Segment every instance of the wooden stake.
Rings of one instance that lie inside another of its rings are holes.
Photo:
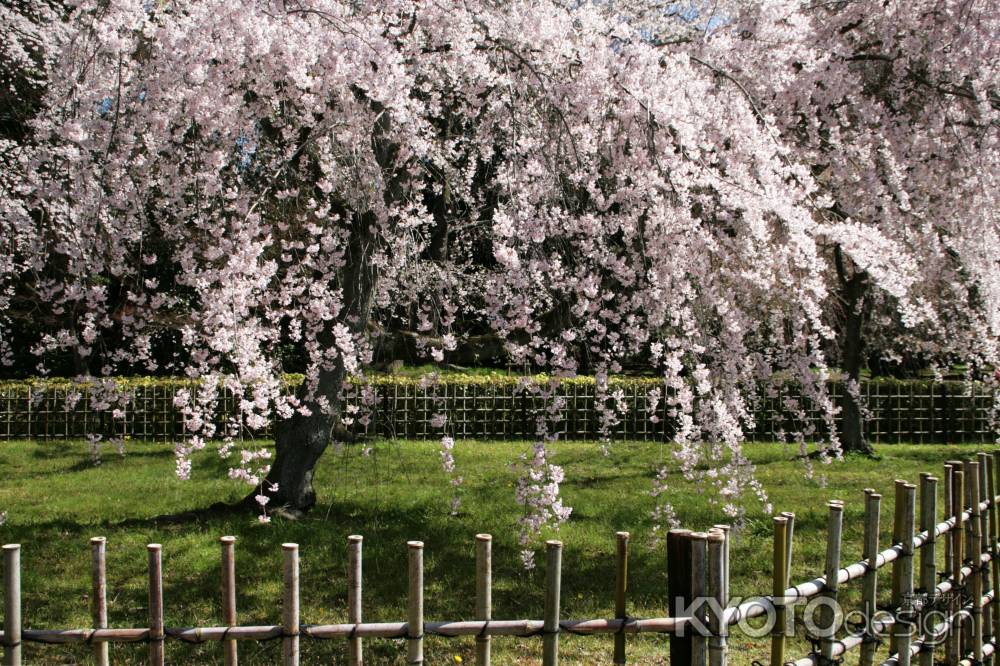
[[[824,595],[833,602],[837,602],[839,582],[838,578],[840,566],[842,526],[843,520],[843,503],[839,501],[831,501],[827,504],[829,511],[828,522],[827,545],[825,568],[825,584]],[[833,609],[829,604],[821,607],[822,614],[821,627],[824,631],[821,647],[822,656],[826,664],[833,663],[835,639],[834,631],[835,625],[835,615]]]
[[[925,596],[928,607],[936,601],[936,540],[934,533],[937,522],[936,502],[937,478],[927,473],[922,473],[920,489],[920,531],[929,533],[927,539],[920,549],[920,589]],[[919,654],[919,666],[933,666],[934,645],[925,643]],[[921,617],[928,618],[927,609]],[[925,641],[928,636],[924,635]]]
[[[727,666],[728,661],[727,648],[728,625],[724,620],[723,613],[729,602],[729,592],[726,586],[726,547],[727,533],[721,529],[714,528],[708,532],[708,594],[715,602],[714,607],[710,608],[708,625],[711,635],[709,639],[709,666]]]
[[[149,634],[149,661],[151,666],[163,666],[165,657],[164,650],[164,621],[162,575],[162,548],[160,544],[149,544],[147,548],[148,554],[148,608],[150,633]]]
[[[237,626],[236,584],[235,573],[235,552],[234,552],[236,537],[232,536],[224,536],[220,538],[221,554],[221,582],[224,624],[228,627]],[[238,666],[238,655],[237,642],[233,640],[226,640],[223,645],[225,666]]]
[[[898,514],[900,518],[899,532],[902,549],[898,561],[900,565],[899,570],[898,595],[894,600],[894,606],[897,610],[897,621],[894,626],[893,634],[896,638],[896,648],[899,654],[898,666],[909,666],[911,659],[910,655],[913,601],[913,541],[914,533],[916,488],[913,484],[903,483],[899,488],[898,500],[903,504]]]
[[[492,537],[488,534],[477,534],[476,539],[476,620],[492,620]],[[491,661],[491,637],[486,635],[476,637],[476,665],[481,666],[489,666]]]
[[[880,511],[881,495],[870,489],[866,489],[863,557],[867,565],[863,581],[862,601],[864,616],[866,620],[866,631],[871,632],[870,623],[876,612],[877,589],[880,518]],[[861,646],[860,666],[872,666],[876,649],[878,645],[874,637],[868,636]]]
[[[3,546],[4,558],[4,630],[4,666],[20,666],[22,662],[21,640],[22,636],[21,615],[20,544],[8,544]]]
[[[624,620],[627,616],[626,598],[628,574],[628,545],[630,536],[629,532],[616,532],[616,539],[617,546],[616,551],[615,607],[615,617]],[[615,635],[614,644],[613,663],[617,665],[626,664],[626,644],[624,632],[619,632]]]
[[[409,588],[408,611],[408,664],[423,664],[424,599],[423,562],[423,542],[417,541],[407,541],[409,557]]]
[[[707,577],[707,543],[708,535],[704,532],[695,532],[690,535],[691,541],[691,592],[694,605],[692,606],[693,616],[698,618],[700,626],[706,626],[706,617],[704,600],[708,594]],[[708,650],[707,638],[701,631],[692,631],[692,653],[691,666],[707,666]]]
[[[543,631],[543,666],[556,666],[558,660],[559,630],[561,583],[561,568],[562,542],[555,540],[546,541],[546,582]]]
[[[95,537],[90,539],[91,549],[91,572],[92,576],[91,595],[91,612],[94,629],[102,629],[107,628],[107,602],[106,595],[107,591],[106,574],[106,537]],[[109,647],[107,642],[94,642],[93,647],[94,662],[98,666],[109,666]]]
[[[284,666],[298,666],[300,662],[299,632],[300,626],[300,591],[299,546],[295,543],[283,543],[282,547],[283,553],[283,571],[282,642],[283,662]]]
[[[784,516],[774,516],[773,521],[772,576],[772,593],[775,606],[775,621],[771,637],[771,655],[770,662],[771,666],[782,666],[785,661],[784,653],[785,647],[785,627],[787,619],[784,597],[787,586],[787,577],[788,565],[787,561],[788,549],[787,543],[788,529],[788,518]]]
[[[951,532],[952,554],[952,564],[951,575],[955,588],[960,587],[963,583],[961,571],[963,560],[964,536],[964,524],[962,520],[964,496],[964,474],[961,469],[953,465],[952,474],[952,508],[955,525]],[[963,620],[962,616],[956,616],[948,635],[947,646],[948,663],[956,665],[961,658],[961,636]],[[953,615],[958,613],[961,609],[960,595],[953,594],[949,612]]]
[[[362,623],[362,555],[363,537],[359,535],[350,535],[348,539],[348,622],[355,624]],[[348,665],[353,666],[360,666],[363,662],[363,649],[361,637],[354,636],[348,639]]]

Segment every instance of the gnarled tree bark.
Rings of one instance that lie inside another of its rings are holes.
[[[835,253],[837,272],[839,277],[844,308],[842,337],[841,342],[841,362],[846,381],[860,390],[860,378],[865,359],[864,348],[864,326],[869,306],[868,300],[869,280],[864,271],[856,270],[849,277],[841,250],[837,246]],[[862,453],[869,456],[874,452],[866,437],[864,413],[859,395],[849,389],[845,383],[841,399],[842,418],[841,435],[842,449],[846,452]]]

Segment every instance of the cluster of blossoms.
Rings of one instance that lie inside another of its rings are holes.
[[[572,511],[570,507],[564,505],[560,496],[560,485],[564,479],[563,467],[551,464],[548,460],[548,453],[544,442],[535,442],[532,456],[523,455],[515,468],[523,468],[516,483],[515,497],[517,502],[525,509],[525,513],[519,518],[520,527],[519,542],[522,547],[522,560],[526,569],[534,568],[534,550],[530,547],[535,539],[547,525],[556,527],[568,519]]]

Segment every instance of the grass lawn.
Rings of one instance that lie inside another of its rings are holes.
[[[459,472],[465,478],[460,515],[449,516],[450,491],[435,442],[376,442],[371,457],[361,456],[358,446],[326,454],[317,473],[318,506],[303,520],[259,525],[253,515],[204,513],[182,522],[158,521],[155,517],[194,510],[241,497],[246,489],[225,478],[226,464],[210,451],[198,455],[193,480],[180,482],[173,475],[173,453],[169,445],[132,442],[125,458],[109,452],[98,467],[89,461],[85,442],[0,442],[0,509],[9,513],[0,535],[4,543],[21,542],[25,628],[64,628],[89,626],[89,537],[107,536],[110,626],[145,626],[145,543],[163,543],[167,626],[221,625],[218,576],[220,535],[237,535],[238,600],[241,624],[280,623],[281,542],[300,543],[303,623],[346,622],[346,536],[364,534],[365,620],[400,621],[406,617],[406,540],[425,541],[426,619],[472,619],[474,592],[474,534],[485,531],[494,534],[494,618],[541,618],[545,567],[526,572],[520,565],[511,461],[530,447],[527,443],[459,441],[454,449]],[[619,443],[603,458],[593,443],[559,443],[553,459],[568,471],[563,493],[574,514],[558,535],[564,541],[562,614],[564,618],[613,617],[614,531],[631,530],[630,614],[638,617],[665,616],[666,581],[665,548],[650,545],[651,482],[656,465],[669,457],[669,444]],[[920,471],[940,472],[943,460],[974,454],[981,446],[892,445],[879,447],[879,461],[857,458],[818,468],[816,480],[805,480],[802,463],[789,460],[791,452],[780,445],[755,444],[747,447],[776,509],[797,512],[793,580],[799,583],[822,573],[827,499],[845,500],[844,564],[861,558],[863,488],[871,486],[883,493],[882,545],[890,541],[893,479],[917,481]],[[770,592],[771,522],[760,506],[752,503],[732,546],[731,581],[733,596]],[[705,529],[725,517],[676,473],[670,497],[685,528]],[[611,663],[612,638],[567,636],[560,639],[563,663]],[[496,664],[540,664],[541,639],[496,638],[493,657]],[[427,664],[473,663],[472,640],[428,637],[425,643]],[[27,664],[87,663],[89,650],[81,646],[44,646],[28,643],[24,649]],[[168,664],[222,663],[220,645],[191,646],[168,641]],[[630,663],[666,664],[667,636],[629,638]],[[344,642],[302,640],[303,663],[341,663],[345,654]],[[369,663],[405,663],[404,641],[370,640],[364,643]],[[732,636],[731,662],[740,666],[768,658],[767,642]],[[280,642],[241,642],[241,664],[279,664]],[[144,663],[146,646],[112,645],[112,663]],[[846,598],[856,604],[861,585],[845,587]],[[798,642],[788,654],[803,655],[809,648]],[[887,601],[888,566],[879,597]]]

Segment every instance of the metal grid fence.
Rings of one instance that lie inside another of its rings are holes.
[[[543,408],[543,399],[513,382],[449,382],[421,387],[419,383],[382,381],[371,385],[378,395],[366,426],[353,426],[366,435],[420,439],[440,437],[443,432],[456,437],[486,439],[530,439],[535,436],[538,411]],[[0,439],[74,439],[96,434],[106,438],[124,437],[149,440],[175,440],[185,435],[184,418],[173,402],[179,385],[175,382],[130,388],[125,391],[125,403],[117,417],[84,387],[68,385],[8,384],[0,387]],[[993,442],[996,436],[989,422],[995,396],[981,385],[958,382],[871,382],[860,385],[868,411],[867,434],[873,442]],[[643,440],[670,439],[673,425],[663,401],[652,410],[647,393],[658,384],[649,380],[627,380],[611,387],[622,391],[625,413],[619,413],[610,429],[613,438]],[[799,398],[793,387],[786,387],[761,400],[755,414],[756,428],[747,436],[754,441],[774,441],[786,433],[807,429],[822,434],[826,428],[819,409],[807,409],[804,423],[782,408],[788,398]],[[595,407],[595,386],[585,382],[563,382],[557,393],[565,399],[556,428],[563,438],[590,440],[600,437],[600,413]],[[216,404],[216,425],[219,433],[237,408],[237,398],[224,391]],[[347,404],[360,404],[360,387],[353,386],[348,390]],[[432,423],[435,414],[447,414],[445,430]],[[830,385],[834,399],[839,400],[842,386],[838,382]],[[270,437],[270,427],[253,435]],[[75,401],[67,398],[70,393],[80,396]]]

